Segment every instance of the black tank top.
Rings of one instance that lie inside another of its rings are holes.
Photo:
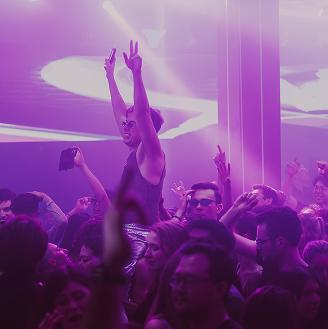
[[[136,151],[132,151],[128,158],[122,174],[122,181],[127,174],[128,169],[133,171],[133,175],[132,182],[131,182],[128,193],[136,199],[143,207],[145,212],[148,217],[146,222],[150,225],[158,221],[159,215],[159,204],[162,194],[163,183],[165,175],[165,167],[164,167],[160,181],[157,185],[152,184],[145,179],[142,175],[139,169],[137,162],[136,155]],[[132,214],[128,216],[128,223],[136,223],[136,219]]]

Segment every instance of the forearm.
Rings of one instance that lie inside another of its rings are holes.
[[[232,205],[233,204],[232,199],[232,194],[231,183],[230,179],[227,179],[225,183],[224,181],[223,188],[223,193],[222,197],[223,205],[223,210],[228,210]]]
[[[120,93],[116,82],[114,77],[112,76],[107,78],[111,97],[111,101],[116,121],[120,124],[120,122],[121,118],[126,116],[126,113],[127,107]]]
[[[282,189],[284,193],[288,196],[291,196],[293,192],[293,181],[292,177],[288,176],[287,176],[283,184]]]
[[[57,222],[67,222],[67,217],[61,209],[49,196],[45,195],[41,201],[40,206],[40,211],[41,215],[45,215],[47,213],[51,214],[51,215],[56,221]]]
[[[220,222],[225,225],[228,229],[232,230],[233,227],[236,222],[239,215],[239,212],[233,207],[232,207],[221,217]]]
[[[49,197],[45,195],[41,201],[39,207],[41,222],[42,227],[44,228],[48,235],[49,242],[56,244],[60,243],[66,229],[67,223],[67,217],[56,203]]]
[[[142,116],[146,114],[149,114],[149,104],[148,99],[144,85],[141,72],[142,71],[133,73],[134,89],[134,100],[135,112],[137,117]]]
[[[102,184],[99,180],[92,172],[87,165],[85,165],[80,168],[82,173],[86,178],[95,196],[98,201],[104,203],[107,209],[110,205],[110,201],[108,197],[105,189]]]

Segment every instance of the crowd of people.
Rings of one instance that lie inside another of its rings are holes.
[[[123,140],[131,151],[123,170],[121,182],[117,191],[109,192],[89,168],[80,148],[75,148],[73,160],[76,170],[80,170],[93,191],[93,196],[81,197],[66,215],[46,193],[36,191],[18,194],[7,188],[0,189],[0,327],[20,329],[116,329],[120,328],[179,329],[323,329],[328,327],[328,163],[318,161],[318,173],[311,184],[307,170],[296,160],[287,165],[285,180],[280,190],[258,183],[249,191],[233,199],[233,183],[230,176],[230,167],[220,146],[214,160],[218,175],[213,181],[195,183],[188,189],[181,182],[174,184],[171,191],[177,195],[177,204],[165,209],[162,194],[166,168],[165,156],[157,134],[163,122],[160,112],[150,107],[142,78],[142,63],[137,43],[130,42],[130,54],[123,53],[125,62],[133,77],[134,93],[134,105],[128,108],[121,95],[115,80],[115,52],[104,62],[115,119]]]

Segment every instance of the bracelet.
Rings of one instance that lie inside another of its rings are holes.
[[[178,218],[177,219],[181,220],[182,218],[176,215],[174,215],[173,214],[172,219],[174,218]]]

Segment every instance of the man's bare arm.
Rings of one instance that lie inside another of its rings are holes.
[[[105,68],[109,89],[111,97],[111,101],[115,119],[118,127],[121,134],[121,136],[123,132],[122,127],[122,122],[125,121],[126,115],[127,107],[121,95],[116,82],[114,75],[116,59],[114,54],[111,62],[109,57],[105,61],[104,69]]]
[[[129,58],[125,52],[124,57],[127,67],[132,71],[134,84],[134,109],[136,118],[136,122],[140,135],[145,155],[148,159],[163,159],[163,154],[158,136],[153,124],[150,113],[149,103],[143,81],[142,76],[141,70],[142,64],[142,60],[138,53],[138,43],[136,43],[134,47],[132,40],[130,43],[130,53]]]

